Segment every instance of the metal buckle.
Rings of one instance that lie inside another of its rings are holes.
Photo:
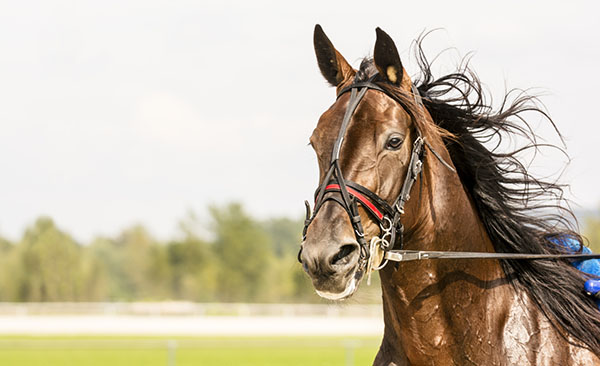
[[[396,203],[395,208],[400,214],[404,214],[405,212],[404,213],[404,208],[399,206],[401,201],[401,200]]]
[[[416,251],[400,250],[398,251],[390,251],[386,252],[384,257],[388,260],[397,261],[395,262],[412,261],[426,259],[430,259],[430,253],[422,251]]]
[[[384,251],[387,251],[390,247],[392,243],[390,243],[390,241],[392,237],[392,230],[394,230],[392,221],[389,217],[385,216],[384,217],[382,222],[380,225],[381,234],[380,237],[380,245]],[[386,221],[388,223],[387,228],[385,225]]]
[[[382,263],[378,267],[373,267],[373,259],[375,256],[378,245],[381,245],[382,241],[381,237],[374,236],[371,240],[369,247],[369,257],[367,263],[366,269],[367,273],[367,285],[371,285],[371,276],[374,271],[380,270],[386,266],[388,262],[385,254],[384,254]]]

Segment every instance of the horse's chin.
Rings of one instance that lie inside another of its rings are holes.
[[[345,289],[342,291],[337,293],[326,291],[315,290],[318,295],[326,299],[336,301],[340,301],[346,299],[350,297],[355,293],[359,286],[360,281],[362,278],[362,273],[356,270],[355,270],[349,280],[347,281]]]

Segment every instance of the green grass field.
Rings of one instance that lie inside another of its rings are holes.
[[[371,365],[377,351],[380,339],[376,337],[367,338],[351,337],[225,337],[96,337],[87,336],[77,337],[54,336],[50,337],[2,336],[0,340],[0,366],[49,366],[86,365],[131,366],[135,365],[154,366],[224,366],[232,365],[241,366],[297,366],[301,365],[330,366]]]

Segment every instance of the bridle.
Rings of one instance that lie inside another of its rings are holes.
[[[340,151],[351,119],[356,109],[368,90],[372,89],[382,92],[403,106],[403,101],[385,89],[374,83],[374,79],[379,75],[377,73],[365,81],[357,81],[341,90],[337,95],[338,99],[347,92],[351,93],[338,135],[333,146],[330,165],[325,177],[315,193],[315,204],[313,213],[310,212],[310,204],[305,200],[306,216],[303,232],[304,241],[308,228],[324,203],[330,200],[334,201],[341,205],[349,216],[355,236],[360,248],[359,261],[362,268],[372,256],[371,250],[367,243],[357,203],[361,205],[379,225],[382,234],[378,237],[378,244],[385,252],[395,247],[402,248],[404,228],[400,219],[404,211],[404,207],[410,196],[410,191],[422,170],[425,140],[415,124],[416,137],[413,143],[410,160],[405,178],[400,193],[392,205],[367,188],[357,183],[344,178],[339,162]],[[418,91],[413,86],[413,93],[417,104],[422,105]]]
[[[432,259],[544,259],[577,259],[582,260],[600,258],[600,254],[585,254],[577,253],[555,254],[500,253],[431,251],[402,250],[404,229],[401,220],[405,204],[409,200],[412,187],[421,174],[425,155],[426,146],[444,166],[455,172],[454,168],[443,159],[427,142],[416,124],[414,124],[416,134],[406,175],[399,194],[392,205],[364,186],[344,178],[339,162],[339,154],[351,119],[361,100],[369,89],[380,91],[404,107],[406,103],[395,95],[374,82],[378,75],[377,73],[365,81],[355,81],[337,94],[337,99],[347,92],[351,93],[338,135],[333,146],[330,165],[325,177],[315,193],[315,203],[312,215],[309,202],[305,200],[306,216],[301,240],[305,241],[308,228],[324,203],[330,200],[337,202],[348,214],[360,250],[358,271],[365,270],[369,272],[383,268],[389,260],[397,262]],[[358,202],[367,211],[372,219],[380,225],[380,235],[372,238],[368,245],[358,208]],[[384,252],[383,263],[376,268],[372,267],[371,261],[378,246]],[[417,106],[424,108],[418,89],[411,83],[412,92]],[[415,121],[415,117],[408,108],[404,108]],[[297,257],[299,261],[302,250],[302,247]]]

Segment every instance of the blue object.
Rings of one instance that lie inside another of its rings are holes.
[[[584,287],[585,291],[591,295],[592,295],[597,298],[600,296],[600,280],[592,279],[586,281]]]
[[[591,254],[592,252],[588,247],[584,246],[575,238],[568,235],[560,237],[549,237],[548,239],[555,244],[559,245],[567,249],[571,252],[579,252],[581,247],[583,247],[581,253],[584,254]],[[573,261],[571,264],[580,271],[593,276],[600,277],[600,259],[587,259],[589,260],[577,261]],[[599,309],[600,309],[600,279],[590,279],[585,282],[584,287],[585,291],[594,297]]]

